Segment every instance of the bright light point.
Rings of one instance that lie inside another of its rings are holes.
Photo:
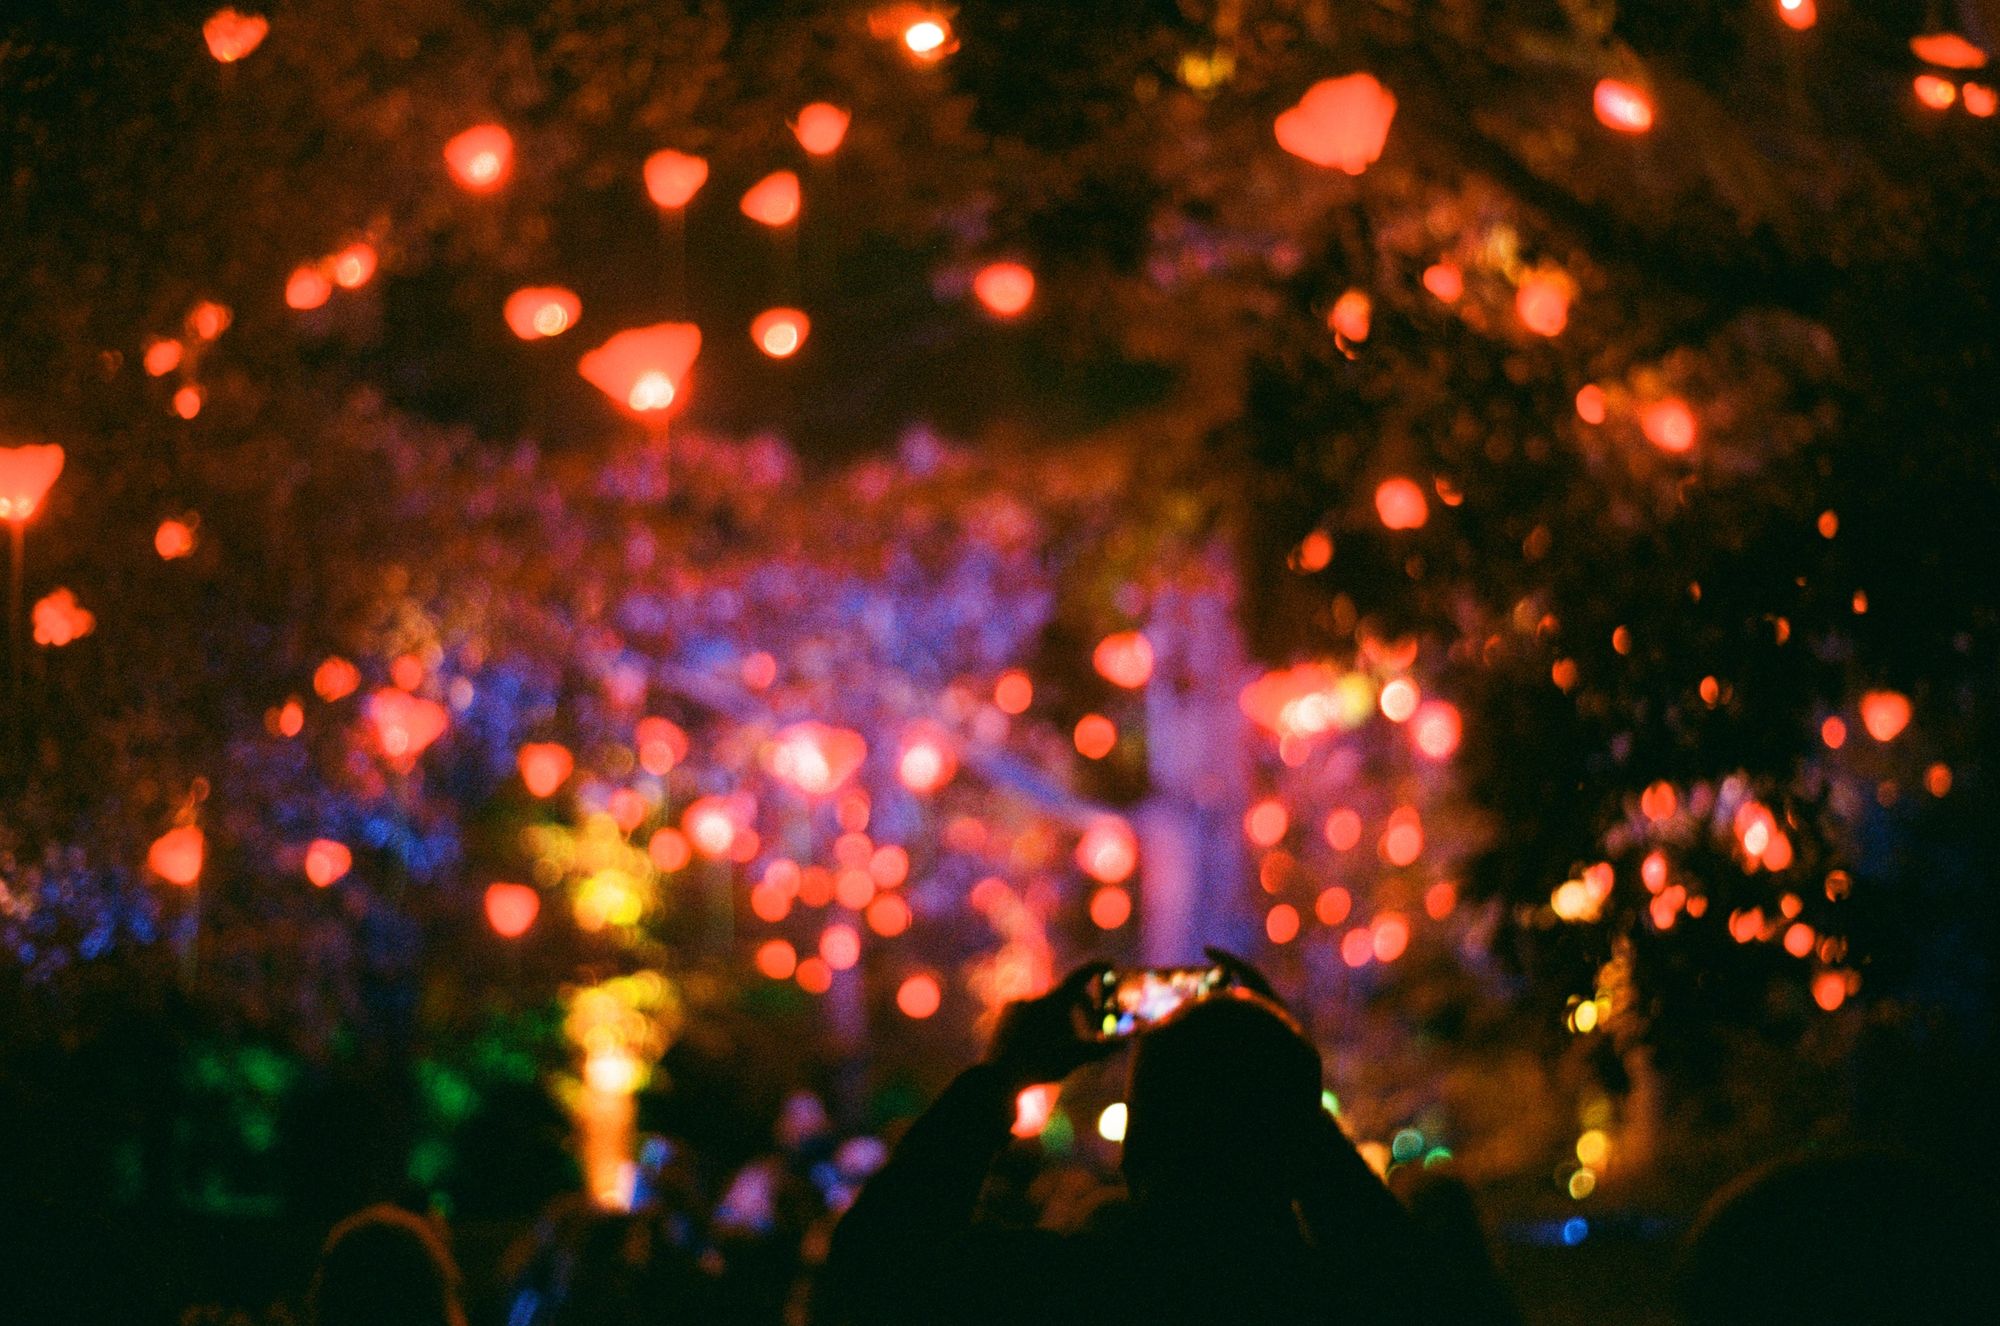
[[[1393,962],[1407,950],[1410,934],[1408,921],[1399,914],[1391,912],[1377,918],[1370,930],[1370,942],[1372,954],[1376,960],[1385,964]]]
[[[1396,867],[1406,867],[1414,863],[1423,852],[1425,841],[1420,816],[1414,806],[1398,807],[1391,815],[1379,844],[1380,854],[1387,863]]]
[[[1421,697],[1417,685],[1407,678],[1399,677],[1393,679],[1383,686],[1378,701],[1381,711],[1391,722],[1400,723],[1408,721],[1416,712]]]
[[[842,971],[854,967],[859,960],[861,949],[861,937],[857,928],[845,923],[835,923],[827,927],[822,933],[818,947],[820,956],[833,971]]]
[[[1138,863],[1138,842],[1131,828],[1122,819],[1106,818],[1093,823],[1081,836],[1075,851],[1076,862],[1085,874],[1103,884],[1119,884],[1131,876]]]
[[[921,56],[938,53],[948,40],[948,32],[940,21],[926,19],[912,24],[903,31],[903,43],[911,53]]]
[[[581,302],[574,293],[561,287],[526,287],[511,293],[503,307],[503,315],[511,331],[522,340],[543,339],[560,335],[574,325],[581,313]]]
[[[627,397],[627,404],[636,411],[649,411],[665,409],[673,403],[675,396],[675,387],[665,374],[656,370],[644,373],[634,383]]]
[[[685,206],[706,181],[709,171],[708,163],[702,158],[665,148],[649,156],[644,164],[643,175],[648,194],[656,206],[671,210]]]
[[[1817,19],[1816,0],[1777,0],[1777,7],[1780,20],[1788,27],[1796,31],[1804,31],[1815,25]]]
[[[191,420],[198,416],[204,404],[204,397],[202,388],[192,383],[177,390],[172,400],[173,412],[183,420]]]
[[[988,264],[975,275],[972,288],[976,298],[993,316],[1012,319],[1026,311],[1033,299],[1036,282],[1032,271],[1020,262],[1004,261]]]
[[[1607,127],[1620,132],[1638,134],[1646,132],[1654,126],[1654,108],[1643,91],[1632,85],[1618,80],[1606,78],[1599,81],[1594,91],[1593,106],[1598,119]]]
[[[504,183],[511,169],[514,150],[513,140],[506,129],[496,124],[482,124],[466,130],[450,139],[444,147],[444,155],[449,171],[460,187],[475,193],[491,192]]]
[[[783,939],[772,939],[761,944],[756,951],[754,962],[760,974],[771,980],[785,980],[792,977],[798,966],[798,959],[793,945]]]
[[[1397,108],[1396,97],[1371,74],[1360,72],[1343,77],[1321,80],[1306,91],[1297,104],[1278,115],[1272,123],[1276,139],[1283,150],[1319,166],[1358,176],[1381,156]]]
[[[1049,1125],[1061,1088],[1059,1082],[1028,1087],[1018,1094],[1016,1102],[1016,1116],[1011,1129],[1014,1136],[1024,1138],[1037,1136]]]
[[[1244,831],[1248,839],[1257,846],[1267,848],[1275,846],[1285,835],[1289,826],[1289,815],[1283,803],[1274,797],[1259,802],[1247,811],[1244,817]]]
[[[1154,664],[1154,652],[1148,638],[1139,631],[1125,631],[1108,636],[1099,642],[1093,653],[1093,667],[1103,677],[1118,687],[1135,690],[1144,687],[1152,675]]]
[[[1010,715],[1019,715],[1028,709],[1033,699],[1033,684],[1028,675],[1021,670],[1009,670],[996,679],[994,691],[994,703],[1001,711]]]
[[[357,242],[348,246],[332,257],[330,264],[334,283],[344,289],[356,289],[366,284],[376,271],[378,259],[375,247],[365,242]]]
[[[1431,700],[1417,707],[1411,727],[1411,739],[1418,752],[1427,758],[1440,761],[1450,758],[1458,748],[1462,734],[1462,719],[1456,707],[1445,700]]]
[[[1098,1118],[1096,1127],[1100,1137],[1113,1144],[1122,1143],[1125,1137],[1128,1119],[1128,1106],[1123,1102],[1114,1102],[1103,1109]]]
[[[794,308],[773,308],[759,315],[751,325],[751,340],[768,356],[775,359],[789,358],[804,344],[810,324],[806,314]]]

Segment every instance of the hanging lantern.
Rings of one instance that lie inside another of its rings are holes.
[[[545,799],[553,795],[570,776],[574,768],[574,758],[568,748],[555,741],[522,744],[517,754],[517,765],[524,784],[531,795],[539,799]]]
[[[526,287],[511,293],[503,308],[503,315],[511,331],[522,340],[544,339],[562,334],[575,324],[581,313],[580,299],[572,292],[562,287]]]
[[[1987,52],[1957,33],[1942,32],[1914,37],[1909,42],[1911,51],[1921,60],[1928,64],[1943,68],[1966,71],[1984,68],[1989,60]]]
[[[352,865],[352,852],[346,845],[336,840],[321,838],[310,843],[304,856],[304,871],[309,881],[316,887],[326,888],[346,876]]]
[[[1152,675],[1155,659],[1149,639],[1140,631],[1123,631],[1106,637],[1098,643],[1093,653],[1093,666],[1098,673],[1113,684],[1126,689],[1136,690],[1145,686]]]
[[[541,907],[540,894],[530,886],[517,883],[497,882],[489,885],[484,894],[484,912],[489,925],[500,937],[511,939],[518,938],[530,928],[537,918]]]
[[[61,647],[89,635],[95,629],[96,621],[94,613],[82,607],[70,589],[58,588],[36,602],[32,610],[33,637],[36,644],[52,647]]]
[[[578,372],[622,408],[642,417],[659,415],[683,401],[687,375],[700,349],[701,335],[698,326],[685,323],[663,323],[618,333],[580,359]]]
[[[147,868],[164,881],[183,887],[193,886],[200,876],[205,856],[205,837],[199,826],[187,825],[168,830],[151,844],[147,857]]]
[[[1593,95],[1593,104],[1596,116],[1607,128],[1630,134],[1643,134],[1653,127],[1654,111],[1651,101],[1642,90],[1632,84],[1606,77],[1597,83]]]
[[[242,14],[232,8],[224,8],[211,15],[203,24],[203,38],[213,58],[222,63],[232,63],[246,57],[257,49],[268,34],[270,22],[262,16]]]
[[[765,755],[765,763],[772,776],[808,796],[826,796],[839,789],[860,767],[867,757],[867,742],[860,732],[812,721],[791,724],[777,733]]]
[[[990,313],[1000,318],[1013,318],[1024,312],[1032,301],[1035,289],[1035,277],[1031,270],[1020,262],[1004,261],[988,264],[974,276],[973,289],[975,296]]]
[[[1667,397],[1644,406],[1640,414],[1641,429],[1647,439],[1662,450],[1677,454],[1684,453],[1692,448],[1696,440],[1698,429],[1696,417],[1686,402],[1678,397]]]
[[[797,217],[802,206],[799,179],[794,172],[782,170],[770,174],[753,186],[741,197],[740,208],[744,215],[761,224],[774,228],[790,225]]]
[[[648,194],[655,204],[664,209],[677,209],[685,206],[706,181],[709,171],[708,163],[702,158],[670,149],[663,149],[650,155],[644,164],[643,173]]]
[[[492,192],[504,184],[511,171],[514,151],[513,139],[505,128],[497,124],[488,123],[472,127],[450,138],[443,149],[448,168],[456,183],[468,191],[476,193]]]
[[[810,328],[810,322],[806,314],[797,309],[781,307],[767,310],[753,320],[750,330],[752,340],[762,352],[774,359],[788,358],[802,347]]]
[[[386,688],[375,691],[368,699],[367,715],[374,728],[381,753],[398,769],[407,772],[427,748],[443,735],[448,725],[448,715],[442,706],[433,701],[396,688]]]
[[[1385,527],[1391,530],[1410,530],[1421,528],[1428,520],[1428,505],[1422,489],[1413,481],[1405,477],[1398,476],[1382,481],[1374,495],[1378,515]]]
[[[0,447],[0,518],[19,525],[33,515],[62,471],[66,454],[58,444],[32,444],[18,447]]]
[[[1357,73],[1342,78],[1324,80],[1310,87],[1298,104],[1278,115],[1273,127],[1281,148],[1314,164],[1358,176],[1380,157],[1397,105],[1395,97],[1371,74]]]
[[[803,107],[792,127],[794,134],[803,150],[814,156],[825,156],[834,153],[842,144],[851,121],[850,112],[826,102],[816,102]]]

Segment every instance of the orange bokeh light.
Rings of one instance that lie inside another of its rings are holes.
[[[797,219],[801,209],[801,191],[798,176],[790,170],[780,170],[765,177],[745,192],[740,201],[740,208],[744,215],[764,226],[775,228],[785,226]]]
[[[1411,724],[1411,739],[1418,752],[1427,758],[1440,761],[1450,758],[1457,751],[1462,735],[1462,720],[1457,707],[1444,700],[1430,700],[1419,706]]]
[[[1988,85],[1968,81],[1961,89],[1964,108],[1970,114],[1979,118],[1991,118],[2000,108],[2000,92]]]
[[[838,150],[844,140],[851,121],[851,112],[826,102],[814,102],[802,108],[792,128],[801,148],[811,155],[820,156],[830,155]]]
[[[798,966],[796,951],[791,943],[782,939],[772,939],[764,942],[756,949],[755,964],[760,974],[771,980],[785,980],[792,977]]]
[[[336,840],[322,838],[313,840],[307,847],[304,858],[304,871],[308,879],[314,886],[322,888],[328,887],[346,875],[352,867],[352,852],[346,845]]]
[[[1004,672],[996,679],[994,690],[994,703],[1001,711],[1010,715],[1018,715],[1025,712],[1032,703],[1034,690],[1031,678],[1024,672],[1017,669]]]
[[[147,857],[147,867],[156,875],[169,883],[184,887],[192,886],[197,882],[204,864],[206,843],[204,833],[198,826],[184,825],[170,830],[158,837],[150,846]]]
[[[1425,840],[1420,816],[1414,807],[1402,806],[1390,815],[1378,848],[1382,857],[1391,866],[1406,867],[1414,863],[1423,852]]]
[[[520,937],[534,924],[541,908],[541,897],[534,888],[520,883],[494,882],[485,891],[483,902],[485,916],[490,927],[501,937],[511,939]]]
[[[1950,108],[1957,99],[1957,87],[1950,80],[1932,74],[1918,74],[1913,80],[1913,91],[1919,102],[1930,109],[1942,111]]]
[[[913,920],[913,912],[908,902],[900,895],[891,893],[879,896],[866,907],[866,920],[871,930],[884,937],[893,938],[907,931]]]
[[[1356,289],[1349,289],[1337,299],[1327,318],[1327,326],[1344,341],[1357,344],[1367,340],[1372,326],[1372,301],[1366,293]]]
[[[1289,942],[1298,935],[1301,925],[1301,920],[1297,909],[1289,904],[1280,903],[1274,906],[1266,913],[1266,934],[1272,943],[1281,945]]]
[[[1939,32],[1910,38],[1910,49],[1920,60],[1939,67],[1960,70],[1982,69],[1988,62],[1988,53],[1957,33]]]
[[[1456,303],[1464,295],[1464,278],[1462,270],[1456,263],[1442,261],[1424,269],[1421,280],[1426,290],[1439,300],[1446,303]]]
[[[1781,21],[1788,27],[1796,31],[1803,31],[1811,28],[1817,21],[1816,0],[1776,0],[1778,14]]]
[[[1342,886],[1331,886],[1321,891],[1315,901],[1315,914],[1322,923],[1331,926],[1340,924],[1351,914],[1353,901],[1350,891]]]
[[[323,306],[332,294],[333,284],[317,265],[302,265],[293,271],[287,282],[284,293],[285,304],[294,310],[309,311]]]
[[[192,553],[195,545],[194,531],[186,521],[170,518],[162,521],[156,529],[154,543],[156,553],[164,560],[174,560],[185,557]]]
[[[1245,814],[1243,824],[1245,835],[1256,846],[1268,848],[1274,846],[1283,839],[1289,827],[1290,817],[1283,803],[1274,797],[1255,803]]]
[[[859,931],[847,923],[837,922],[826,927],[821,935],[818,947],[819,955],[833,971],[850,970],[859,960],[862,943]]]
[[[148,341],[143,351],[142,362],[144,370],[149,376],[158,377],[173,371],[184,359],[184,346],[179,340],[168,338],[153,338]]]
[[[442,706],[433,701],[396,688],[384,688],[371,693],[367,707],[368,719],[373,724],[380,750],[395,768],[407,772],[426,749],[444,733],[448,725],[448,715]]]
[[[66,456],[64,449],[57,444],[32,444],[18,447],[0,447],[0,519],[19,524],[33,515],[62,471]]]
[[[1864,728],[1872,739],[1883,744],[1893,740],[1903,732],[1911,720],[1913,712],[1910,700],[1899,692],[1888,690],[1866,692],[1861,699],[1859,708]]]
[[[920,973],[908,977],[899,985],[896,997],[897,1008],[906,1016],[916,1020],[928,1019],[941,1008],[942,990],[937,978],[927,973]]]
[[[1566,276],[1558,272],[1545,271],[1529,275],[1523,279],[1517,289],[1515,302],[1516,314],[1523,326],[1533,333],[1551,338],[1560,334],[1567,326],[1573,287]]]
[[[1130,877],[1138,864],[1138,842],[1132,830],[1122,819],[1106,817],[1093,822],[1081,835],[1075,851],[1075,861],[1085,873],[1102,884],[1120,884]]]
[[[789,358],[802,347],[810,330],[810,321],[806,314],[794,308],[781,307],[767,310],[756,317],[750,327],[751,339],[764,354],[775,359]]]
[[[701,330],[693,324],[668,322],[619,332],[580,358],[577,371],[620,407],[642,417],[658,415],[684,401],[686,377],[701,348]]]
[[[1687,402],[1679,397],[1670,396],[1646,405],[1640,413],[1641,428],[1647,439],[1662,450],[1676,454],[1685,453],[1693,447],[1697,437],[1698,427],[1696,417]]]
[[[33,638],[36,644],[53,647],[65,646],[92,633],[96,625],[95,613],[82,607],[71,589],[64,587],[54,590],[37,601],[31,611]]]
[[[1074,744],[1079,753],[1090,759],[1101,759],[1109,755],[1116,745],[1118,737],[1117,728],[1111,720],[1102,715],[1093,713],[1085,715],[1077,724],[1073,734]]]
[[[1273,128],[1278,144],[1286,151],[1316,165],[1358,176],[1381,156],[1397,107],[1396,97],[1371,74],[1360,72],[1340,78],[1323,80],[1310,87],[1298,103],[1276,117]]]
[[[1152,674],[1154,665],[1154,651],[1148,638],[1140,631],[1125,631],[1109,635],[1100,641],[1093,652],[1093,666],[1099,674],[1114,685],[1128,689],[1138,689],[1146,685]]]
[[[515,146],[509,132],[499,124],[487,123],[468,128],[447,141],[443,153],[449,172],[458,185],[470,192],[484,193],[496,190],[505,182],[511,172]]]
[[[567,288],[552,287],[524,287],[511,293],[503,306],[503,316],[513,334],[524,340],[544,339],[560,335],[575,325],[581,314],[580,298]]]
[[[677,209],[685,206],[706,182],[709,172],[708,163],[703,158],[670,149],[663,149],[650,155],[644,164],[643,175],[648,195],[655,204],[664,209]]]
[[[365,241],[357,241],[343,248],[329,259],[327,265],[334,283],[341,288],[352,290],[367,284],[377,270],[378,256],[373,245]]]
[[[1592,425],[1601,425],[1607,417],[1607,398],[1602,388],[1595,384],[1587,384],[1576,393],[1575,406],[1579,418]]]
[[[269,21],[262,16],[243,14],[233,8],[222,8],[209,17],[203,24],[203,34],[206,45],[213,58],[222,63],[233,63],[246,57],[259,47],[269,33]]]
[[[1410,530],[1421,528],[1428,520],[1428,503],[1422,489],[1413,481],[1401,475],[1383,481],[1375,492],[1375,508],[1384,526],[1391,530]]]
[[[1092,921],[1098,928],[1109,931],[1122,927],[1129,919],[1132,912],[1132,902],[1130,894],[1122,887],[1108,886],[1096,890],[1092,895],[1089,906],[1089,914]]]
[[[1641,89],[1620,80],[1605,78],[1598,81],[1593,94],[1593,106],[1597,119],[1607,127],[1620,132],[1635,134],[1645,133],[1653,127],[1655,115],[1651,101]]]
[[[1005,318],[1016,317],[1026,311],[1033,299],[1036,285],[1034,273],[1023,264],[1013,261],[998,261],[984,266],[975,275],[972,286],[975,297],[994,316]]]
[[[524,784],[531,795],[537,798],[551,797],[570,776],[574,768],[574,757],[567,747],[554,741],[522,744],[517,754],[518,769]]]
[[[1381,713],[1392,722],[1400,724],[1410,720],[1419,707],[1420,691],[1416,684],[1406,677],[1396,677],[1382,687],[1378,700]]]

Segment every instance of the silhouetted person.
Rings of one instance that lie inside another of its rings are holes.
[[[1683,1316],[1693,1326],[1752,1323],[1762,1326],[1975,1322],[1993,1320],[2000,1309],[1995,1297],[1997,1242],[1991,1202],[1911,1156],[1865,1151],[1775,1163],[1737,1179],[1713,1198],[1689,1239],[1676,1286]]]
[[[1407,1215],[1320,1106],[1320,1056],[1275,1004],[1242,990],[1197,1003],[1139,1038],[1131,1075],[1123,1166],[1131,1198],[1101,1208],[1078,1234],[990,1228],[973,1217],[989,1164],[1007,1143],[1017,1093],[1028,1084],[1053,1081],[1116,1048],[1081,1036],[1080,998],[1097,968],[1085,968],[1043,998],[1009,1006],[986,1061],[963,1072],[911,1128],[887,1166],[868,1184],[836,1231],[815,1307],[826,1323],[1086,1322],[1147,1323],[1435,1322],[1448,1319],[1431,1309],[1427,1286],[1452,1268],[1422,1263]]]
[[[307,1310],[309,1326],[466,1326],[460,1302],[458,1270],[435,1231],[423,1219],[393,1206],[379,1205],[366,1208],[336,1225],[325,1244],[308,1296]]]

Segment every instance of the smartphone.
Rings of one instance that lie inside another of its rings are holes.
[[[1124,1038],[1147,1030],[1189,1003],[1203,999],[1230,984],[1228,976],[1221,966],[1174,968],[1150,968],[1107,972],[1094,981],[1090,992],[1089,1011],[1092,1030],[1100,1041]]]

